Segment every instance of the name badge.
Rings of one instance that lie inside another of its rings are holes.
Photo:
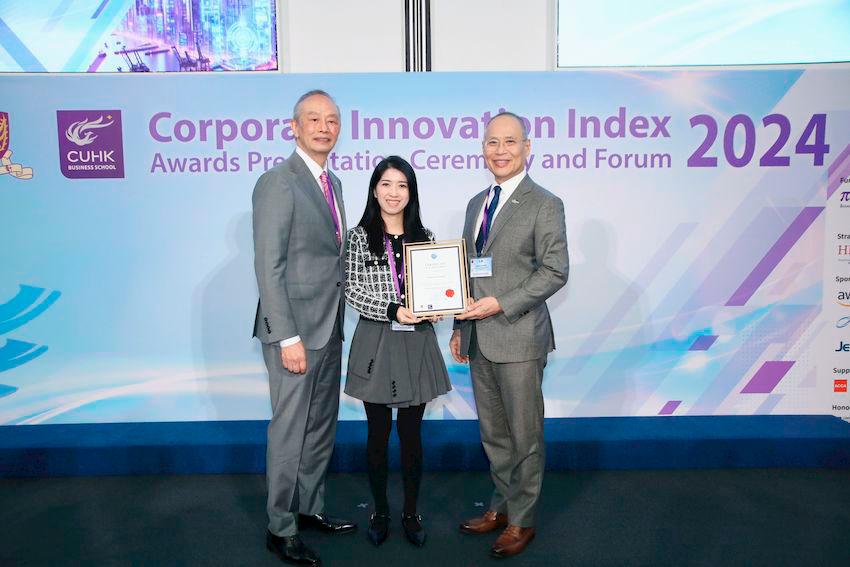
[[[475,257],[470,259],[470,267],[469,274],[471,278],[490,277],[493,275],[492,264],[492,257]]]
[[[391,331],[415,331],[415,325],[410,325],[402,324],[396,321],[391,321]]]

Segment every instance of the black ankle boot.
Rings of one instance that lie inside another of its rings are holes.
[[[375,512],[371,515],[369,521],[368,536],[370,540],[375,546],[379,546],[387,539],[389,531],[390,518],[389,514]]]
[[[422,547],[425,543],[426,537],[426,533],[422,524],[422,519],[421,515],[415,514],[403,514],[401,522],[407,538],[412,544],[418,547]]]

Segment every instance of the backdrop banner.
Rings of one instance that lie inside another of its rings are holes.
[[[530,176],[565,200],[571,264],[569,284],[549,301],[558,349],[550,355],[544,383],[546,417],[797,414],[850,414],[850,68],[813,67],[760,70],[713,70],[423,74],[3,76],[0,87],[0,424],[82,423],[266,419],[270,414],[268,387],[258,342],[251,336],[257,298],[252,249],[251,196],[256,177],[290,155],[294,147],[289,121],[296,98],[311,88],[332,92],[341,109],[342,134],[328,165],[343,180],[346,212],[352,226],[361,217],[372,169],[382,156],[397,154],[409,160],[417,171],[424,222],[441,239],[459,239],[467,200],[492,182],[480,152],[485,122],[503,108],[526,118],[531,137]],[[431,419],[472,419],[476,414],[467,367],[453,363],[448,352],[451,321],[436,326],[455,389],[428,406]],[[361,402],[342,396],[341,419],[364,419]],[[345,332],[351,337],[357,314],[349,307]]]

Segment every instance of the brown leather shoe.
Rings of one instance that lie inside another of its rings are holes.
[[[522,552],[529,544],[535,535],[535,527],[529,527],[524,528],[514,525],[509,525],[500,535],[491,549],[491,554],[495,557],[508,557],[516,555]]]
[[[460,524],[459,528],[462,533],[473,534],[482,534],[491,532],[503,528],[507,525],[507,515],[491,510],[489,510],[481,516],[467,520]]]

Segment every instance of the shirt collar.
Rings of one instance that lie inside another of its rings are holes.
[[[327,169],[322,167],[317,163],[303,150],[297,145],[295,150],[297,154],[301,157],[307,166],[314,178],[318,181],[320,177],[323,172],[327,171]]]
[[[497,184],[501,187],[500,198],[501,202],[506,202],[507,198],[512,194],[527,174],[526,168],[523,168],[521,172],[511,178],[500,184]],[[496,185],[495,181],[491,186],[491,190]]]

